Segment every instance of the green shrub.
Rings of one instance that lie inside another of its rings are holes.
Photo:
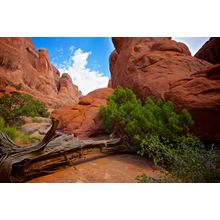
[[[180,179],[185,182],[215,182],[220,180],[219,168],[220,160],[219,153],[215,150],[206,150],[202,142],[196,137],[190,133],[190,128],[193,124],[192,118],[189,112],[185,109],[178,112],[175,109],[172,102],[159,100],[155,102],[149,97],[147,98],[145,103],[142,104],[140,100],[136,98],[135,94],[130,90],[119,87],[114,90],[113,95],[109,96],[107,106],[101,106],[100,111],[104,127],[105,127],[107,132],[116,134],[132,149],[142,156],[147,156],[153,160],[155,166],[159,165],[169,170],[175,179]]]
[[[4,94],[0,99],[0,114],[5,120],[7,124],[14,125],[12,124],[18,125],[22,124],[23,120],[22,122],[21,116],[25,116],[36,117],[36,116],[47,117],[49,116],[49,113],[43,103],[37,100],[34,100],[30,95],[14,93],[14,94],[10,95],[8,94]]]
[[[185,134],[188,132],[193,123],[191,116],[188,111],[184,109],[179,113],[175,111],[174,107],[170,101],[166,102],[159,100],[155,103],[153,102],[151,98],[147,98],[146,102],[143,105],[140,100],[136,98],[135,94],[129,89],[125,89],[121,87],[117,87],[114,92],[113,95],[109,96],[108,101],[107,107],[101,106],[100,111],[103,121],[104,126],[108,132],[114,132],[130,143],[135,144],[139,146],[147,134],[152,134],[156,133],[159,139],[167,139],[172,140],[176,138],[177,136]]]

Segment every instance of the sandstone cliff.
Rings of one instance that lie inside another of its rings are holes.
[[[159,98],[172,100],[177,109],[186,108],[190,111],[195,121],[193,131],[204,140],[211,141],[220,140],[220,79],[220,66],[211,64],[203,59],[198,59],[202,56],[192,57],[186,45],[177,42],[168,37],[162,38],[112,38],[115,49],[110,56],[110,60],[111,81],[110,85],[114,88],[118,85],[132,89],[143,101],[147,96],[151,96],[155,101]],[[215,59],[219,59],[216,54]]]
[[[81,92],[79,91],[77,86],[73,84],[71,79],[68,74],[64,74],[60,77],[60,72],[50,63],[47,49],[42,49],[36,50],[30,38],[12,38],[0,38],[0,90],[3,92],[7,92],[7,88],[12,87],[16,88],[20,87],[21,90],[32,95],[38,99],[42,101],[49,107],[55,108],[60,107],[66,105],[71,105],[78,102],[79,97],[81,96]]]

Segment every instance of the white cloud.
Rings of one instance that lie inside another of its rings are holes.
[[[71,60],[70,65],[62,66],[63,67],[58,70],[62,73],[67,72],[65,73],[69,73],[72,78],[74,84],[77,85],[82,92],[83,96],[90,92],[94,90],[100,88],[105,87],[109,84],[108,83],[109,78],[102,73],[97,70],[92,70],[86,67],[88,63],[88,57],[93,53],[89,52],[83,52],[80,48],[76,50],[71,58]]]

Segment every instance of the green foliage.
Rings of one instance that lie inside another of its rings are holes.
[[[25,144],[32,143],[38,141],[39,141],[39,137],[26,135],[17,130],[16,127],[7,125],[5,122],[5,121],[0,115],[0,131],[7,135],[9,137],[14,141],[21,142],[19,143]]]
[[[138,183],[174,183],[179,182],[178,179],[176,179],[169,175],[164,175],[160,177],[156,178],[154,177],[148,176],[145,174],[140,174],[142,175],[138,175],[135,179],[137,182]]]
[[[156,133],[148,133],[142,140],[138,152],[142,157],[146,154],[151,158],[152,158],[155,165],[161,164],[159,165],[167,166],[171,164],[179,163],[180,158],[178,158],[178,155],[181,155],[182,158],[184,154],[188,153],[192,153],[191,150],[203,151],[204,147],[203,145],[198,138],[188,133],[188,134],[177,137],[172,139],[172,141],[166,138],[160,139],[158,134]]]
[[[146,154],[151,158],[152,158],[155,165],[159,164],[163,167],[167,169],[173,177],[173,179],[177,178],[182,180],[184,182],[220,182],[220,156],[219,151],[213,148],[207,150],[197,137],[190,134],[188,134],[178,137],[176,137],[175,141],[161,141],[156,134],[152,135],[148,134],[143,140],[141,144],[141,147],[138,153],[142,155]],[[166,179],[164,182],[168,181]]]
[[[14,124],[18,125],[22,123],[22,121],[21,116],[25,116],[36,117],[36,116],[47,117],[49,116],[49,112],[47,110],[45,106],[42,102],[33,99],[32,96],[24,94],[24,95],[16,93],[15,93],[11,95],[5,94],[0,98],[0,115],[5,119],[6,123],[10,124],[10,125]]]
[[[170,101],[166,102],[159,100],[155,103],[153,102],[151,98],[147,98],[145,103],[143,105],[141,102],[130,89],[125,89],[121,87],[117,87],[114,92],[113,95],[109,96],[108,101],[107,107],[101,106],[100,112],[102,117],[104,126],[108,132],[114,132],[130,143],[134,144],[139,146],[147,134],[152,134],[156,133],[159,139],[167,138],[171,140],[175,138],[176,136],[184,134],[188,132],[193,123],[191,116],[188,111],[184,109],[179,113],[176,112],[173,105]]]
[[[179,177],[185,182],[220,182],[220,155],[219,150],[214,148],[206,149],[203,144],[199,140],[199,139],[189,135],[185,137],[185,136],[179,138],[176,143],[177,147],[174,152],[175,156],[170,167],[170,169],[174,175]]]
[[[169,171],[168,175],[162,173],[161,177],[157,178],[148,177],[147,175],[143,174],[136,177],[137,182],[142,183],[152,183],[161,182],[165,183],[176,182],[197,182],[199,183],[204,182],[208,182],[212,183],[216,182],[220,182],[220,153],[218,149],[210,148],[212,149],[207,150],[204,148],[195,148],[186,146],[177,150],[170,151],[168,146],[164,145],[163,148],[166,151],[161,151],[162,154],[165,153],[168,161],[170,162],[169,166],[163,166]]]
[[[14,140],[19,137],[19,133],[16,128],[17,127],[7,125],[6,126],[5,121],[1,116],[0,118],[0,131],[4,133],[9,136],[12,140]]]
[[[119,87],[114,90],[114,94],[108,97],[108,104],[106,107],[102,106],[100,110],[104,126],[108,132],[113,132],[120,137],[121,137],[125,144],[132,147],[142,156],[147,156],[153,160],[155,166],[159,165],[169,170],[174,179],[180,179],[185,182],[216,182],[220,181],[220,171],[219,167],[220,163],[220,158],[219,153],[215,150],[206,150],[204,146],[198,138],[188,132],[193,124],[192,118],[189,112],[185,108],[178,113],[175,109],[172,102],[159,100],[155,102],[149,97],[147,98],[145,103],[142,104],[131,90]]]

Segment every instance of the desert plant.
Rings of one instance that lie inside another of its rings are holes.
[[[15,126],[11,126],[6,124],[4,118],[3,119],[0,115],[0,131],[7,135],[8,137],[14,141],[19,142],[23,144],[33,143],[34,142],[39,141],[39,137],[31,135],[28,135],[24,134],[18,130],[17,129]]]
[[[101,106],[100,111],[104,126],[107,132],[114,133],[120,137],[124,142],[142,156],[146,156],[153,160],[155,166],[159,165],[169,170],[174,177],[185,182],[219,182],[220,172],[219,173],[220,156],[216,150],[212,150],[212,151],[205,149],[204,145],[197,137],[190,133],[190,128],[193,124],[192,118],[189,112],[185,108],[178,112],[175,109],[172,102],[159,100],[155,102],[149,97],[147,98],[145,103],[142,103],[131,90],[117,87],[112,95],[108,97],[108,101],[107,106]]]
[[[15,93],[11,95],[7,94],[4,94],[0,99],[0,115],[5,119],[6,123],[7,123],[11,125],[17,125],[22,124],[23,120],[22,121],[21,116],[25,116],[36,117],[36,116],[47,117],[49,116],[49,111],[48,113],[47,109],[43,103],[37,100],[34,100],[30,95]]]
[[[16,127],[12,126],[6,125],[5,121],[1,116],[0,118],[0,131],[4,133],[9,136],[12,140],[16,140],[16,138],[18,138],[20,134],[19,131],[17,131]]]
[[[141,102],[130,89],[126,89],[119,87],[114,90],[114,94],[108,97],[108,102],[107,106],[101,106],[100,111],[102,118],[104,126],[108,132],[113,132],[117,134],[130,143],[139,146],[147,134],[157,134],[159,139],[167,139],[174,140],[177,136],[185,134],[188,132],[193,123],[191,116],[187,110],[185,109],[178,113],[175,110],[173,104],[169,101],[165,102],[159,99],[156,103],[149,97],[147,98],[145,103],[143,105]]]

